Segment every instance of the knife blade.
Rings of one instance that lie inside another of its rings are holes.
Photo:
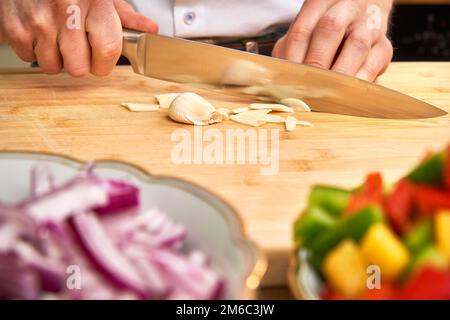
[[[313,111],[364,117],[396,119],[415,119],[436,117],[446,115],[446,112],[434,106],[414,98],[376,84],[334,72],[279,59],[249,53],[199,42],[157,35],[141,33],[124,29],[123,55],[127,57],[136,73],[152,78],[186,84],[197,87],[205,88],[243,97],[250,97],[262,100],[277,102],[287,98],[299,98],[308,103]]]

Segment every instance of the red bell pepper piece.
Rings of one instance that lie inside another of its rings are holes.
[[[365,182],[362,187],[362,190],[355,194],[350,198],[349,202],[345,211],[346,214],[351,214],[359,211],[371,205],[382,205],[383,201],[383,184],[382,177],[380,173],[373,173],[368,175]]]
[[[448,190],[450,190],[450,145],[447,149],[445,161],[444,166],[444,175],[445,173],[444,181],[445,185]]]
[[[392,283],[387,281],[383,281],[381,285],[380,289],[367,289],[367,291],[361,296],[361,300],[390,300],[395,299],[396,296],[398,292],[398,288]]]
[[[450,299],[450,272],[443,270],[439,270],[429,266],[423,268],[411,279],[397,296],[396,299],[407,300],[445,300]]]
[[[329,289],[328,288],[322,298],[324,300],[349,300],[345,296],[333,290]]]
[[[404,179],[399,181],[391,195],[386,199],[385,206],[386,211],[389,219],[395,230],[401,232],[406,230],[409,224],[409,221],[413,211],[414,200],[414,196],[415,190],[414,185],[407,180]]]
[[[420,214],[427,216],[435,214],[438,210],[445,209],[450,209],[450,191],[446,189],[446,191],[432,187],[426,186],[419,186],[416,190],[416,201]]]

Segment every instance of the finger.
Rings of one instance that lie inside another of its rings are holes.
[[[363,64],[372,48],[373,40],[374,37],[372,32],[366,28],[362,27],[361,29],[353,31],[347,38],[341,51],[332,68],[332,70],[342,73],[354,76]]]
[[[304,62],[306,64],[325,69],[329,69],[332,65],[336,55],[346,34],[347,29],[351,23],[357,19],[356,11],[351,9],[351,5],[339,3],[326,12],[320,19],[315,28],[311,38]]]
[[[26,62],[32,62],[36,61],[36,57],[34,51],[33,44],[35,40],[33,38],[28,32],[16,32],[8,35],[13,40],[7,41],[7,42],[16,54],[20,59]]]
[[[284,58],[284,54],[286,45],[286,35],[285,35],[277,41],[272,51],[272,56],[278,58]]]
[[[387,38],[383,38],[383,39],[375,44],[367,57],[366,61],[357,73],[356,76],[358,78],[369,81],[373,81],[386,70],[389,64],[392,59],[393,54],[393,50],[391,42]]]
[[[87,7],[83,7],[80,11],[79,21],[77,21],[78,25],[63,23],[59,35],[58,43],[63,63],[64,71],[70,75],[76,77],[82,77],[90,73],[91,55],[89,43],[87,38],[85,26]],[[67,13],[64,11],[65,17],[67,17]]]
[[[57,43],[56,34],[48,34],[38,39],[36,44],[34,48],[35,55],[40,68],[44,73],[51,74],[55,74],[60,72],[62,68],[62,61]]]
[[[300,12],[291,26],[287,34],[285,47],[284,58],[299,63],[303,63],[308,47],[312,33],[321,16],[325,13],[330,6],[330,1],[306,1],[303,5]],[[332,1],[331,3],[337,2],[336,1]]]
[[[158,33],[158,25],[154,22],[143,15],[137,13],[134,9],[130,4],[123,0],[115,0],[114,3],[116,9],[121,21],[123,27],[139,31],[150,33]]]
[[[112,3],[108,1],[98,1],[90,9],[86,19],[86,31],[88,34],[88,40],[91,47],[91,73],[97,76],[105,76],[111,73],[119,58],[122,50],[122,38],[123,34],[120,19]]]

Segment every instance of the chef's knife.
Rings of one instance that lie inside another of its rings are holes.
[[[241,96],[251,96],[258,99],[270,101],[279,101],[285,98],[299,98],[307,102],[314,111],[365,117],[399,119],[411,119],[436,117],[448,114],[444,111],[424,102],[378,85],[334,72],[287,61],[193,41],[156,35],[140,33],[134,31],[124,30],[123,55],[127,57],[136,73],[153,78],[197,86]]]

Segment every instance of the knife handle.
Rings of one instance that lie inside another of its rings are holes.
[[[139,42],[140,36],[144,33],[136,31],[127,29],[123,29],[123,46],[122,53],[130,62],[133,68],[134,72],[143,74],[142,66],[139,62],[138,58],[138,50],[140,45]]]

